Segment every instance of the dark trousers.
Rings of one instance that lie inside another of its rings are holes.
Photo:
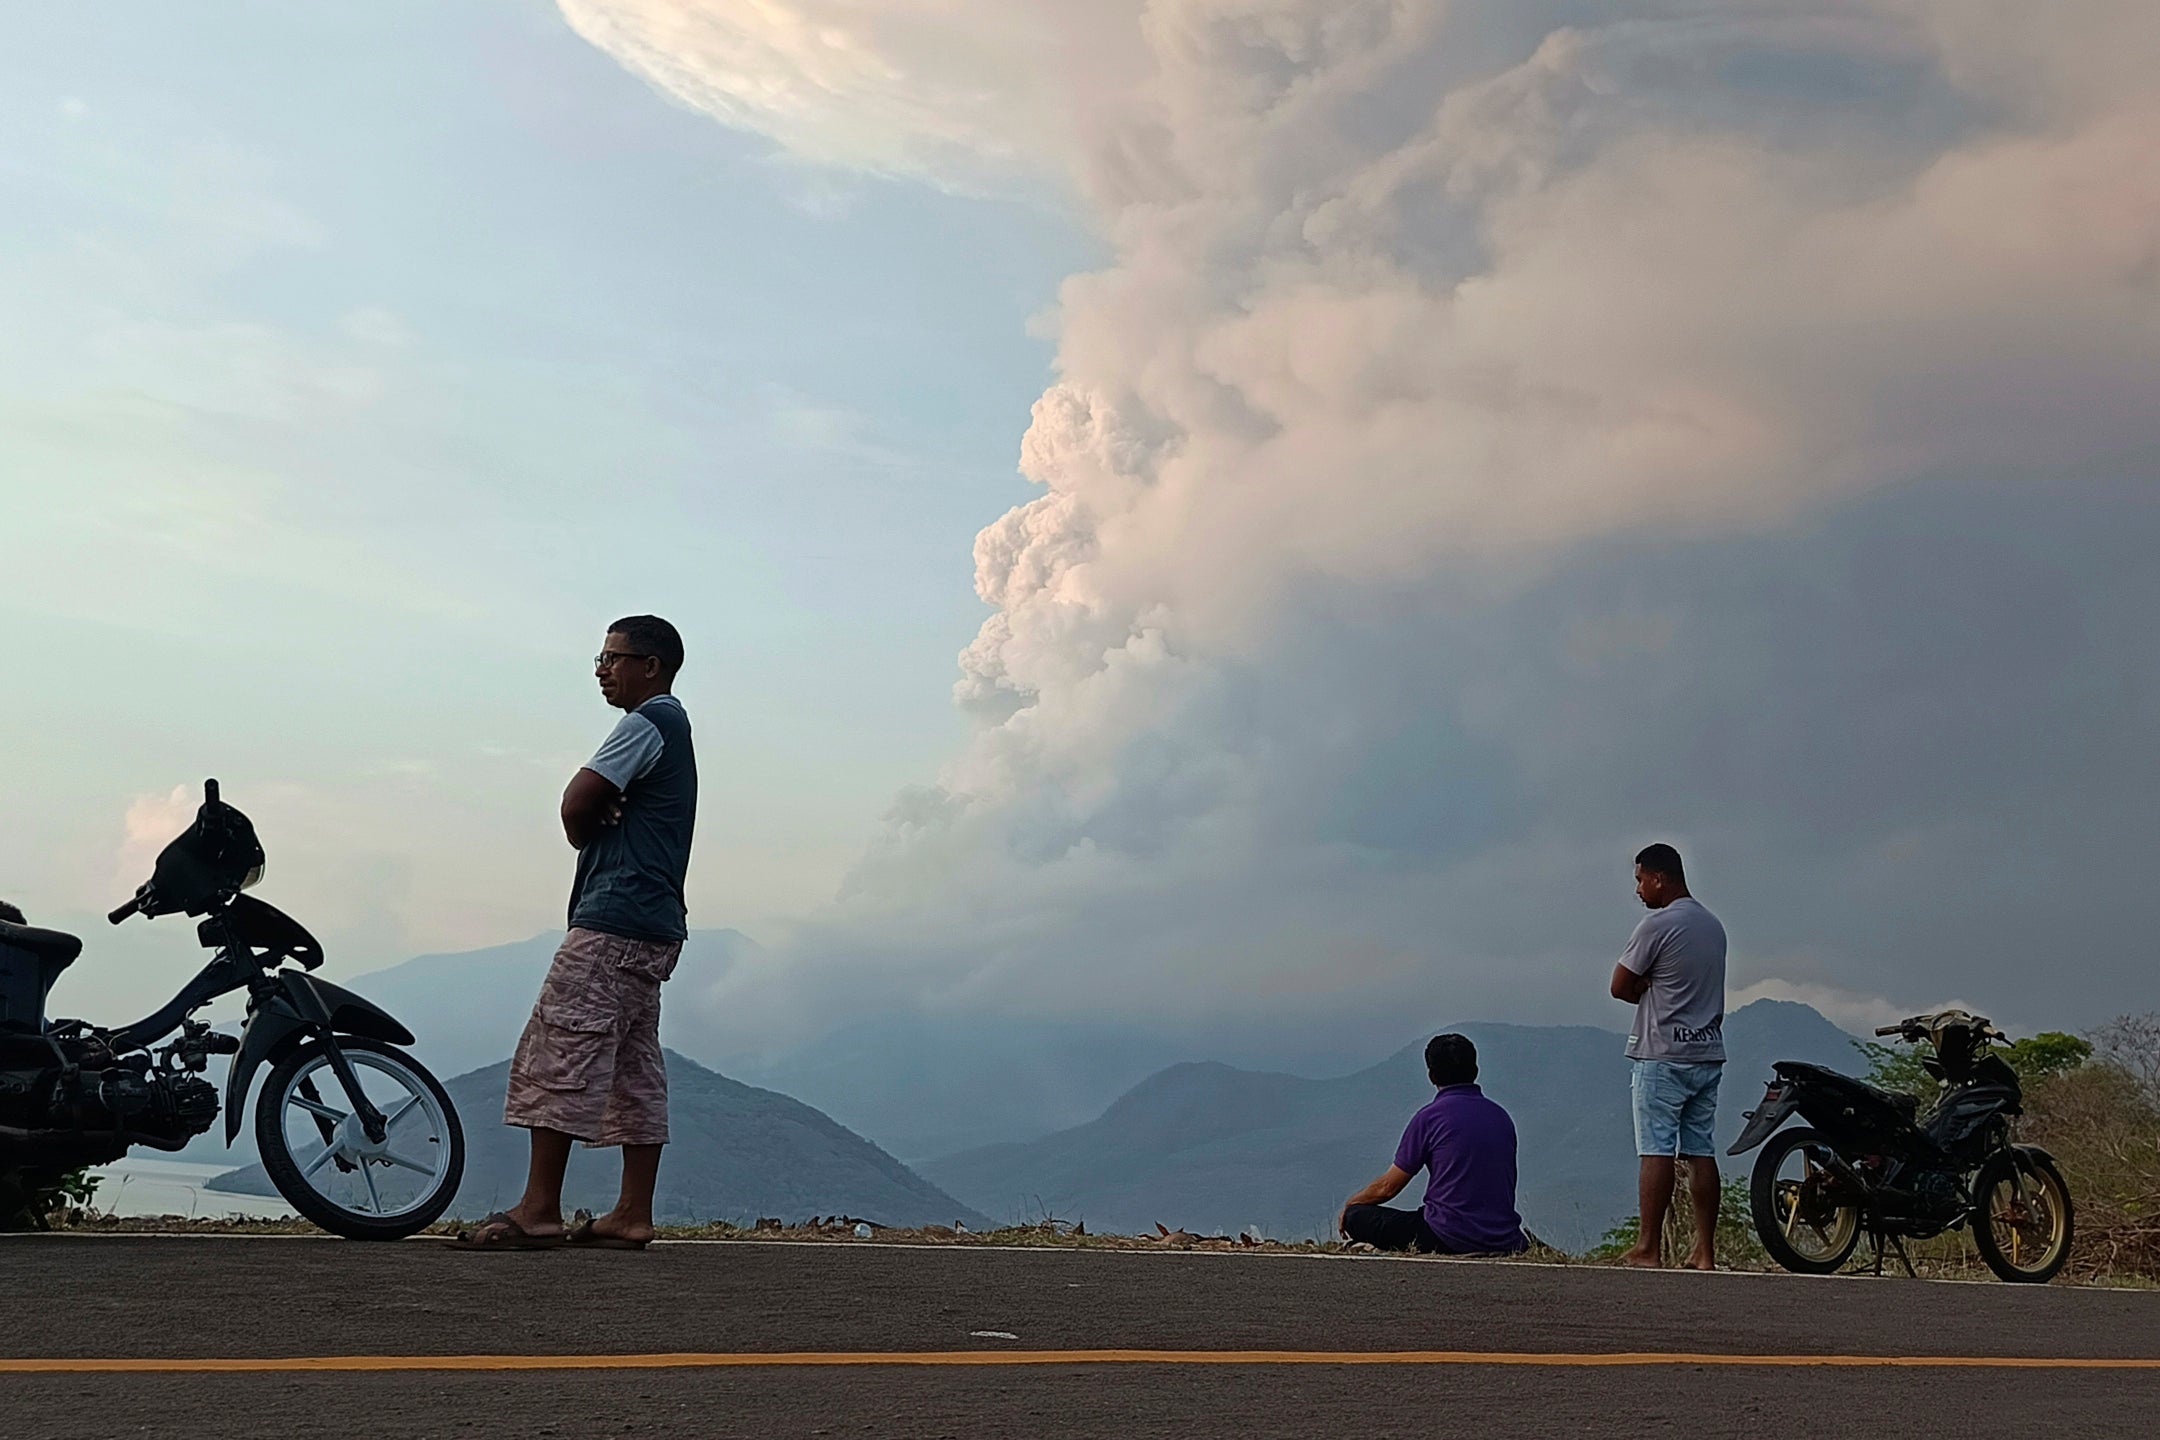
[[[1351,1241],[1369,1243],[1382,1250],[1413,1250],[1423,1253],[1446,1253],[1446,1248],[1425,1223],[1421,1211],[1407,1211],[1376,1205],[1354,1205],[1349,1207],[1344,1217],[1344,1230]]]

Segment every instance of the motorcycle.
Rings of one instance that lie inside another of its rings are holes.
[[[44,1017],[48,992],[83,948],[79,937],[0,919],[0,1225],[42,1224],[68,1174],[119,1159],[134,1145],[175,1152],[209,1129],[220,1113],[218,1092],[203,1076],[212,1055],[232,1055],[224,1093],[225,1144],[235,1142],[255,1075],[268,1065],[253,1117],[261,1161],[276,1188],[301,1216],[348,1239],[401,1239],[437,1220],[450,1205],[463,1174],[466,1147],[456,1108],[438,1080],[403,1048],[415,1039],[402,1023],[356,994],[309,974],[323,964],[322,946],[296,920],[246,892],[262,878],[266,859],[248,817],[222,801],[214,778],[191,826],[160,852],[151,878],[107,918],[113,923],[177,913],[200,918],[197,940],[215,955],[168,1003],[140,1021],[114,1029]],[[223,1034],[195,1016],[203,1005],[244,988],[248,997],[241,1035]]]
[[[1752,1218],[1766,1251],[1784,1268],[1798,1273],[1829,1274],[1844,1266],[1864,1233],[1870,1238],[1879,1275],[1886,1244],[1894,1247],[1908,1274],[1914,1273],[1903,1243],[1967,1225],[1984,1263],[2004,1281],[2041,1283],[2057,1274],[2070,1256],[2075,1206],[2055,1160],[2043,1148],[2016,1143],[2015,1122],[2022,1113],[2022,1091],[2015,1071],[1991,1046],[2008,1038],[1985,1018],[1947,1009],[1876,1029],[1876,1035],[1931,1047],[1920,1063],[1943,1093],[1923,1117],[1916,1097],[1882,1089],[1820,1066],[1790,1061],[1775,1062],[1765,1097],[1728,1153],[1736,1156],[1769,1141],[1753,1168],[1750,1190]],[[1778,1129],[1796,1111],[1807,1124]]]

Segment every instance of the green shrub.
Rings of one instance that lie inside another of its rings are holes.
[[[1736,1268],[1762,1268],[1769,1263],[1751,1219],[1748,1179],[1744,1176],[1722,1179],[1716,1235],[1717,1262]],[[1674,1200],[1664,1223],[1664,1253],[1669,1264],[1679,1262],[1693,1247],[1693,1211],[1686,1184],[1686,1161],[1682,1160]],[[1605,1232],[1599,1244],[1587,1254],[1591,1260],[1613,1261],[1635,1246],[1640,1235],[1640,1216],[1631,1216]]]

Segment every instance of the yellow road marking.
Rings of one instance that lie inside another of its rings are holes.
[[[988,1367],[1086,1365],[1270,1366],[1275,1365],[1598,1367],[1687,1366],[1781,1368],[1962,1368],[2064,1370],[2160,1370],[2160,1358],[2116,1357],[1791,1355],[1639,1352],[1597,1353],[1434,1351],[1399,1352],[1152,1350],[1055,1350],[665,1353],[610,1355],[462,1355],[151,1358],[0,1358],[0,1373],[227,1373],[721,1369],[787,1367]]]

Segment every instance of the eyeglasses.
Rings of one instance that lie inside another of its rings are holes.
[[[594,657],[593,662],[596,669],[608,669],[616,662],[625,659],[637,659],[652,658],[649,654],[638,652],[603,651]]]

